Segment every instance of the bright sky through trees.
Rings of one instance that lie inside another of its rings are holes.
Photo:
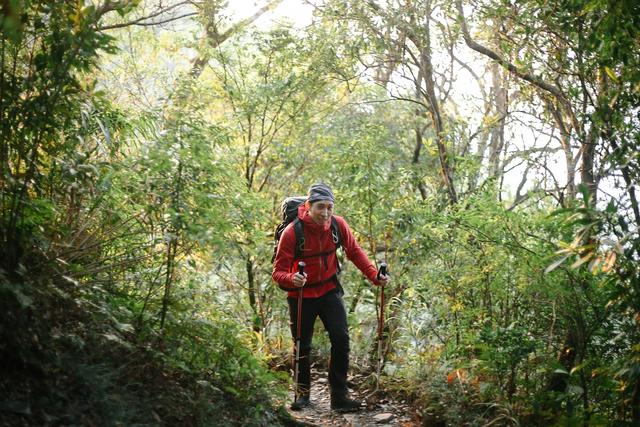
[[[509,154],[548,144],[550,129],[543,123],[528,115],[513,114],[519,119],[508,121],[505,130],[505,137],[509,146],[505,151]],[[455,100],[459,113],[469,118],[469,122],[476,122],[476,126],[481,126],[483,111],[483,99],[477,83],[465,68],[456,65],[453,86],[450,96]],[[301,29],[312,23],[313,3],[306,0],[283,0],[275,9],[264,14],[252,24],[263,31],[281,22],[288,22]],[[458,59],[478,70],[484,69],[483,78],[487,87],[491,86],[491,76],[488,72],[487,62],[462,44],[457,44],[455,53]],[[267,4],[267,0],[258,1],[248,0],[231,0],[227,8],[233,21],[249,17],[257,10]],[[513,196],[525,173],[525,163],[514,163],[507,166],[503,178],[507,199]],[[562,187],[566,171],[560,152],[550,157],[549,164],[555,179]],[[393,84],[388,88],[392,96],[400,96],[399,90],[410,91],[411,82],[396,73],[392,78]],[[450,60],[444,50],[434,49],[433,53],[436,68]],[[522,191],[529,190],[537,179],[544,179],[543,175],[528,178]],[[371,80],[366,73],[363,78]]]

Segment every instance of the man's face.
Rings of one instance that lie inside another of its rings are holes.
[[[308,210],[311,217],[313,221],[317,224],[322,225],[329,221],[332,215],[333,211],[333,203],[329,201],[319,200],[321,201],[316,201],[309,206]]]

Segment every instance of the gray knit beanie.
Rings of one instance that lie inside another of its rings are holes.
[[[327,185],[323,183],[315,183],[309,187],[307,197],[308,195],[308,201],[311,203],[322,200],[326,200],[335,203],[334,195],[333,194],[331,188]]]

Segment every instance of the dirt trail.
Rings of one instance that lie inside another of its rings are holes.
[[[405,402],[398,402],[385,398],[370,398],[366,406],[358,412],[343,414],[330,410],[330,393],[326,373],[322,374],[312,370],[311,405],[303,410],[297,411],[288,410],[290,414],[298,421],[311,426],[329,426],[352,427],[372,426],[381,427],[386,426],[417,427],[422,425]],[[366,394],[351,389],[350,396],[364,402]],[[358,376],[349,379],[356,383],[360,383],[364,379]]]

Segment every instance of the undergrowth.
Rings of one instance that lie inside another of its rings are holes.
[[[259,426],[291,424],[291,420],[277,402],[283,400],[285,379],[281,375],[272,373],[242,342],[235,326],[224,320],[212,322],[201,319],[171,319],[162,332],[153,332],[152,326],[136,330],[128,324],[127,311],[109,301],[109,293],[83,289],[82,284],[49,274],[48,270],[31,268],[9,278],[2,274],[0,282],[0,425],[11,426],[40,425],[87,425],[106,426],[131,425],[232,426],[236,425]]]

